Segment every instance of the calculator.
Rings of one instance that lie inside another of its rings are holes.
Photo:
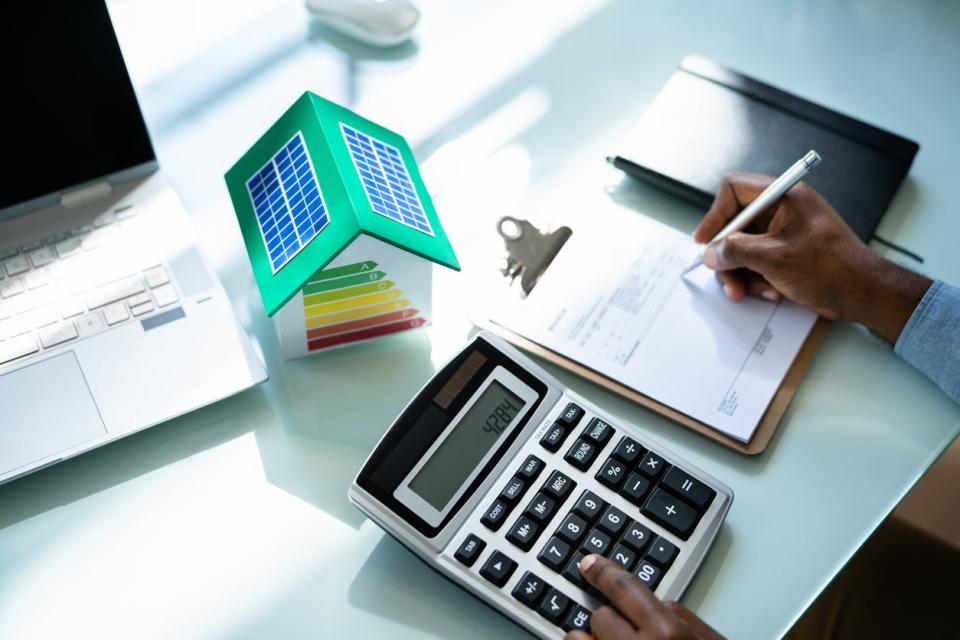
[[[589,630],[590,613],[607,601],[579,576],[578,561],[588,553],[600,553],[639,577],[660,599],[679,599],[706,556],[733,501],[732,490],[644,435],[640,429],[613,417],[571,391],[527,357],[494,335],[483,331],[420,390],[381,439],[350,486],[348,497],[360,510],[435,569],[540,637],[556,638],[573,629]]]

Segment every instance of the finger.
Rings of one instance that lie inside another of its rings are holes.
[[[722,240],[708,246],[703,257],[704,264],[709,268],[719,271],[727,271],[735,269],[745,268],[766,276],[775,268],[776,263],[784,248],[782,240],[767,234],[748,234],[737,232],[729,235]]]
[[[747,293],[752,296],[764,299],[771,302],[778,302],[781,298],[781,294],[776,288],[761,275],[751,272],[747,272],[745,279]]]
[[[564,640],[593,640],[593,636],[583,631],[577,630],[575,631],[570,631],[564,636]]]
[[[705,640],[724,640],[720,634],[683,606],[675,601],[663,602],[667,609],[683,622],[694,634],[698,638]]]
[[[722,182],[713,202],[692,236],[696,242],[703,243],[711,239],[738,213],[750,202],[752,201],[772,182],[773,178],[759,174],[745,173],[736,173],[725,177]]]
[[[590,624],[591,632],[596,640],[616,640],[627,639],[635,636],[637,631],[633,625],[629,622],[619,613],[609,606],[602,606],[593,613],[590,618]]]
[[[587,580],[607,597],[618,611],[637,628],[641,628],[646,621],[664,613],[662,606],[649,589],[639,579],[610,560],[596,554],[589,554],[580,561],[580,572]],[[591,621],[591,629],[595,628]]]
[[[738,302],[747,296],[747,287],[739,271],[732,271],[728,272],[722,271],[717,271],[715,275],[722,287],[726,296],[733,302]]]

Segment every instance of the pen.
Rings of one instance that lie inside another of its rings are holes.
[[[777,202],[781,197],[810,171],[820,163],[821,158],[814,150],[810,150],[804,157],[800,159],[769,185],[713,238],[699,249],[691,264],[687,266],[681,274],[682,277],[702,264],[704,255],[707,248],[732,233],[742,229],[761,213]]]

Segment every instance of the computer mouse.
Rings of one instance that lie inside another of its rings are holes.
[[[419,10],[408,0],[306,0],[306,6],[319,21],[330,28],[374,46],[390,46],[399,44],[409,38],[420,17]]]

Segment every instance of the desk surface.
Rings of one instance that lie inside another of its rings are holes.
[[[953,2],[771,2],[716,5],[622,1],[454,3],[418,0],[425,14],[415,42],[385,53],[357,46],[309,24],[299,3],[256,0],[151,3],[116,0],[111,7],[161,160],[197,225],[199,237],[232,295],[238,315],[262,343],[272,380],[258,388],[0,489],[0,637],[304,637],[356,632],[366,637],[515,637],[520,629],[432,572],[347,504],[346,487],[365,456],[406,400],[468,338],[467,294],[454,274],[436,271],[436,325],[425,331],[298,361],[283,362],[255,291],[222,179],[223,171],[300,92],[309,88],[404,133],[412,143],[448,230],[468,270],[482,266],[491,222],[502,213],[520,213],[550,223],[569,193],[592,188],[685,231],[696,225],[699,212],[649,188],[625,182],[602,161],[685,54],[693,51],[918,140],[923,149],[879,232],[925,256],[928,273],[960,283],[955,235],[960,231],[955,200],[957,125],[960,5]],[[577,391],[639,426],[733,488],[736,494],[725,528],[683,602],[724,633],[736,638],[768,638],[784,632],[959,431],[960,413],[935,387],[856,326],[834,325],[769,450],[757,458],[742,457],[559,371],[556,375]],[[378,403],[364,400],[376,388]]]

